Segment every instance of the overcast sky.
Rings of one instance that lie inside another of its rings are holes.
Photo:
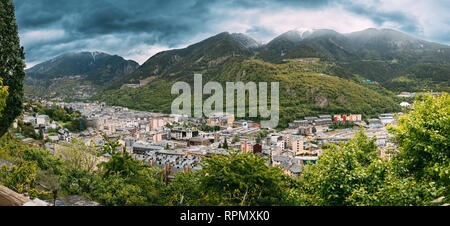
[[[27,67],[67,52],[78,51],[101,51],[122,56],[136,61],[141,64],[154,54],[164,50],[184,47],[224,31],[245,33],[266,43],[279,34],[295,28],[322,28],[333,29],[344,34],[369,28],[390,28],[402,31],[427,40],[450,44],[450,0],[397,0],[393,1],[383,0],[238,0],[65,0],[13,0],[16,6],[16,17],[22,44],[25,48]]]

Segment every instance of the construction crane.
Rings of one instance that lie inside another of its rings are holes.
[[[317,141],[315,140],[319,139],[315,137],[311,139],[311,137],[308,137],[309,143],[309,150],[308,155],[310,156],[314,155],[312,153],[312,149],[311,140]]]
[[[309,145],[309,153],[311,153],[311,139],[312,138],[308,137]]]
[[[309,145],[308,150],[304,150],[300,152],[297,152],[296,155],[299,156],[314,156],[313,152],[312,151],[312,147],[311,140],[317,140],[320,138],[314,138],[308,137],[308,139]]]

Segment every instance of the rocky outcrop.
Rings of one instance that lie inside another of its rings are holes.
[[[34,202],[23,195],[22,195],[4,186],[0,185],[0,206],[23,206],[25,203],[29,203]]]

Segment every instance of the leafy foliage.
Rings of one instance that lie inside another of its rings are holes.
[[[356,125],[352,122],[348,121],[334,121],[330,126],[331,129],[341,129],[352,128]]]
[[[396,158],[399,167],[398,171],[405,175],[411,175],[420,180],[433,181],[438,182],[438,185],[446,190],[446,196],[450,197],[449,189],[450,187],[449,173],[450,165],[450,97],[448,93],[443,93],[441,97],[426,95],[421,97],[414,102],[414,110],[408,114],[399,118],[399,126],[390,126],[390,131],[396,135],[396,141],[399,147],[399,152]]]
[[[47,194],[47,191],[38,188],[41,181],[39,181],[38,174],[39,170],[50,170],[56,172],[60,170],[61,163],[59,159],[47,151],[37,148],[28,146],[11,136],[10,136],[9,132],[0,138],[0,157],[11,162],[11,165],[0,165],[0,183],[17,192],[26,194],[32,198]]]
[[[93,172],[97,166],[101,159],[98,156],[98,147],[92,144],[86,145],[84,141],[80,139],[72,139],[70,143],[64,143],[60,145],[55,148],[55,155],[60,156],[67,168],[72,168],[82,170],[89,172]]]
[[[6,105],[6,99],[8,95],[8,87],[4,86],[3,85],[2,79],[0,77],[0,116],[1,118],[1,113]]]
[[[73,109],[71,109],[63,108],[55,105],[50,107],[42,106],[37,106],[37,109],[33,109],[35,110],[40,114],[48,115],[51,120],[57,121],[63,124],[64,128],[66,128],[70,131],[72,132],[76,132],[83,131],[87,129],[87,120],[81,113],[77,111],[73,111]]]
[[[291,180],[283,172],[279,167],[266,166],[266,159],[260,158],[256,155],[250,154],[239,154],[235,152],[230,152],[230,155],[214,155],[209,159],[205,159],[202,164],[203,168],[200,172],[191,172],[178,174],[168,187],[164,193],[166,198],[165,204],[170,205],[213,205],[254,206],[261,205],[265,206],[272,205],[288,205],[292,203],[287,194]]]
[[[164,185],[161,170],[146,165],[142,162],[134,160],[126,150],[119,151],[120,144],[116,141],[110,141],[105,137],[108,142],[102,147],[102,154],[107,154],[111,156],[109,161],[100,163],[101,170],[99,176],[93,182],[93,189],[90,195],[93,199],[100,201],[103,205],[156,205],[160,204],[160,200],[159,193]]]
[[[433,187],[427,184],[416,181],[412,178],[396,175],[391,161],[379,158],[379,151],[375,144],[376,138],[369,139],[361,130],[348,142],[337,146],[333,144],[323,154],[315,164],[308,165],[303,169],[303,173],[299,179],[299,189],[297,194],[299,205],[306,205],[344,206],[361,205],[372,205],[376,206],[395,205],[424,205],[429,203],[432,199]]]
[[[286,205],[290,203],[284,192],[289,188],[289,180],[280,168],[268,166],[266,164],[266,159],[260,158],[256,155],[252,154],[240,154],[232,152],[228,155],[216,155],[209,159],[204,159],[203,168],[200,173],[199,183],[204,195],[206,204],[211,205],[239,205],[243,206],[252,205]]]

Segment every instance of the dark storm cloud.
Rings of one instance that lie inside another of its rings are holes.
[[[116,54],[125,54],[140,53],[144,51],[136,48],[142,48],[146,46],[164,46],[168,48],[183,46],[196,40],[224,31],[217,24],[238,19],[249,20],[253,18],[242,18],[234,12],[241,10],[259,10],[263,13],[273,13],[288,9],[320,10],[330,8],[340,7],[352,14],[370,19],[375,24],[381,26],[386,23],[395,24],[400,29],[406,32],[415,33],[421,30],[415,18],[398,10],[380,10],[372,5],[361,4],[350,0],[227,0],[126,0],[14,0],[16,7],[16,16],[22,40],[26,50],[27,62],[42,61],[68,51],[76,51],[94,48]],[[265,40],[278,34],[271,28],[257,24],[250,24],[251,28],[243,30],[254,37]]]
[[[104,34],[144,32],[145,33],[155,32],[163,36],[171,36],[177,33],[182,33],[191,31],[192,27],[192,23],[198,23],[197,28],[201,26],[201,21],[205,21],[209,17],[201,15],[198,7],[192,7],[184,1],[177,1],[177,4],[166,1],[136,1],[132,2],[124,1],[111,1],[99,0],[95,1],[87,0],[70,0],[60,1],[38,0],[22,2],[21,0],[16,0],[17,19],[21,30],[25,30],[40,28],[50,28],[61,27],[76,38],[86,38]],[[208,14],[207,8],[202,8],[202,13]],[[190,14],[192,18],[187,18]]]
[[[416,19],[412,16],[407,15],[399,11],[381,11],[373,7],[369,7],[362,4],[346,2],[346,9],[352,12],[369,18],[376,24],[380,26],[387,22],[392,22],[398,24],[402,31],[406,32],[413,33],[420,31],[420,28]]]
[[[67,0],[63,1],[47,0],[35,0],[31,1],[15,0],[16,8],[16,16],[21,34],[25,34],[29,31],[41,29],[61,29],[65,31],[65,37],[50,42],[54,44],[68,43],[66,47],[48,49],[44,56],[49,56],[69,50],[73,47],[82,48],[89,43],[82,41],[105,35],[117,35],[126,34],[131,35],[148,34],[138,41],[148,44],[158,44],[170,47],[176,46],[188,41],[191,36],[199,32],[207,32],[208,20],[213,17],[210,12],[212,1],[186,1],[182,0],[174,1],[125,1],[117,0],[113,1],[101,0]],[[37,61],[41,56],[36,49],[47,47],[45,42],[34,41],[25,45],[27,52],[27,61]],[[80,40],[80,44],[69,44],[71,42]]]
[[[15,0],[17,15],[17,19],[22,29],[32,29],[59,24],[63,24],[67,28],[79,33],[99,33],[120,32],[137,31],[141,32],[145,30],[150,31],[158,31],[162,33],[171,33],[176,30],[186,27],[183,32],[196,23],[194,27],[204,27],[210,18],[214,17],[211,10],[217,8],[226,7],[231,9],[237,7],[250,8],[279,7],[318,7],[326,4],[330,1],[324,0],[306,0],[302,1],[294,0],[234,0],[230,1],[214,0],[196,0],[192,1],[182,0],[135,0],[131,1],[115,0],[66,0],[62,1],[48,0],[35,0],[31,1],[21,0]],[[168,28],[169,32],[165,32]]]
[[[317,8],[325,6],[335,1],[331,0],[232,0],[225,2],[229,5],[234,7],[257,8],[271,7],[275,6],[280,7],[292,7],[313,8]]]

